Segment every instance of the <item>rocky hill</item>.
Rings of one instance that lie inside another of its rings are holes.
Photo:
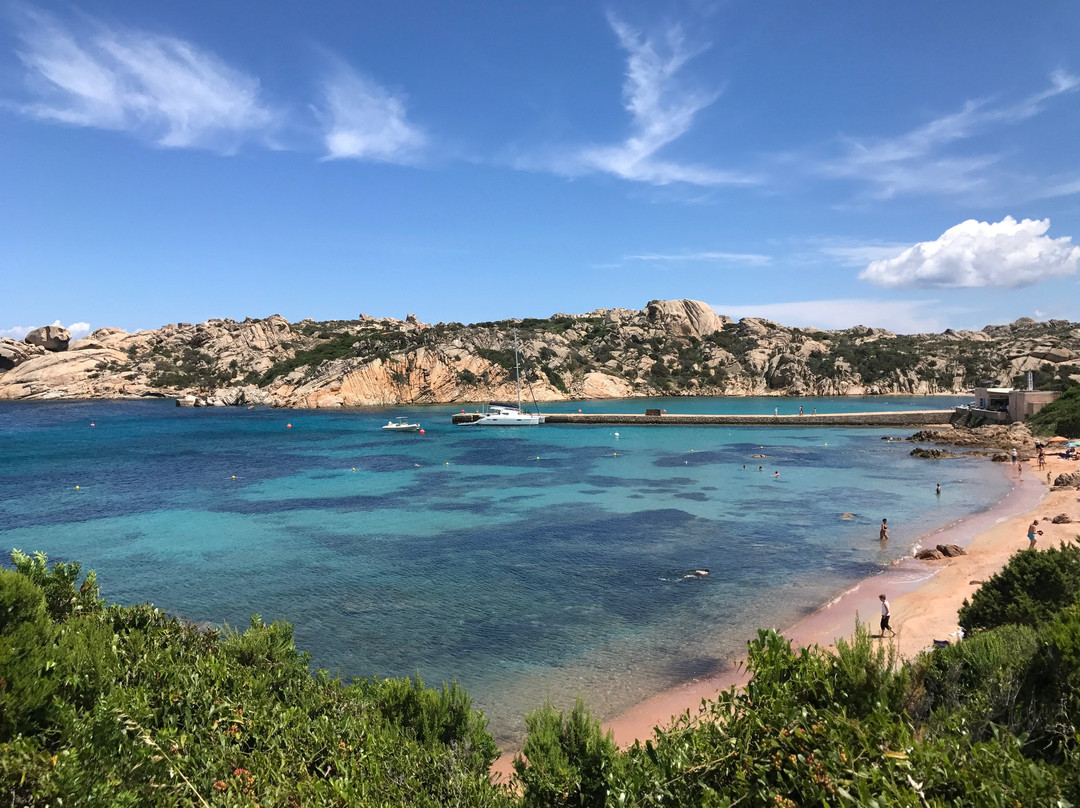
[[[215,405],[256,404],[302,408],[464,402],[515,397],[513,331],[517,330],[525,376],[537,401],[669,395],[822,395],[927,394],[965,391],[984,379],[1003,386],[1020,385],[1027,370],[1035,371],[1037,386],[1080,380],[1080,324],[1057,320],[1038,322],[1027,318],[977,331],[946,331],[940,334],[903,335],[862,326],[836,332],[789,328],[757,317],[733,321],[696,300],[652,301],[642,310],[602,309],[585,314],[470,324],[423,324],[410,314],[404,321],[361,315],[357,320],[290,323],[281,317],[184,323],[133,333],[106,327],[74,342],[64,329],[51,326],[34,331],[21,342],[0,338],[0,399],[175,397],[189,403]]]

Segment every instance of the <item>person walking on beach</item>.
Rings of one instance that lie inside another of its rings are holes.
[[[1018,463],[1018,452],[1015,446],[1011,450],[1011,457],[1013,465]]]
[[[888,540],[889,538],[887,522],[887,518],[883,518],[879,533],[879,540],[883,542]]]
[[[890,625],[891,612],[890,605],[884,593],[878,596],[881,603],[880,637],[884,637],[886,629],[895,636],[895,632]]]
[[[1028,529],[1027,537],[1029,541],[1029,550],[1033,550],[1037,541],[1036,534],[1042,532],[1037,530],[1038,526],[1038,520],[1036,517]]]

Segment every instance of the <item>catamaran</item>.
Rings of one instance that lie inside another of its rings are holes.
[[[538,413],[534,414],[522,411],[521,400],[521,387],[517,336],[515,328],[514,337],[515,372],[517,384],[517,405],[506,403],[489,403],[487,410],[481,417],[471,423],[475,425],[498,426],[535,426],[544,422],[544,417]]]

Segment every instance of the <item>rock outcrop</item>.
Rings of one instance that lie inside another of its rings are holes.
[[[0,338],[0,371],[10,370],[36,356],[45,354],[45,349],[40,346],[5,338]]]
[[[132,334],[106,327],[68,345],[59,334],[41,336],[50,348],[0,339],[0,399],[165,396],[213,405],[265,403],[285,407],[329,408],[347,406],[451,403],[515,398],[513,333],[517,331],[525,399],[541,401],[586,398],[719,395],[834,396],[959,392],[984,379],[1010,385],[1022,367],[1059,378],[1080,376],[1080,326],[1062,321],[1021,321],[976,332],[950,330],[938,335],[903,335],[865,326],[838,331],[789,328],[761,318],[731,319],[694,300],[653,301],[640,310],[615,308],[535,319],[477,323],[425,323],[411,313],[403,320],[362,315],[353,320],[288,322],[278,315],[257,319],[178,323]],[[1005,431],[969,444],[959,429],[930,440],[943,444],[989,447],[1008,452],[1015,445],[1025,457],[1034,449],[1030,434]]]
[[[1008,425],[986,425],[972,428],[962,427],[922,430],[912,435],[908,440],[920,442],[929,442],[948,446],[1009,450],[1016,448],[1019,456],[1024,459],[1028,459],[1036,455],[1035,439],[1026,425],[1021,422]],[[1005,459],[1012,459],[1007,454]]]
[[[57,325],[50,325],[35,329],[29,332],[24,339],[26,343],[44,348],[47,351],[58,352],[67,350],[72,335],[67,329]]]

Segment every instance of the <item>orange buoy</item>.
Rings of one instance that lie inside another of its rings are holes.
[[[420,434],[426,434],[425,430],[423,429],[421,429],[419,430]]]
[[[287,423],[286,428],[291,429],[292,427],[291,423]]]

